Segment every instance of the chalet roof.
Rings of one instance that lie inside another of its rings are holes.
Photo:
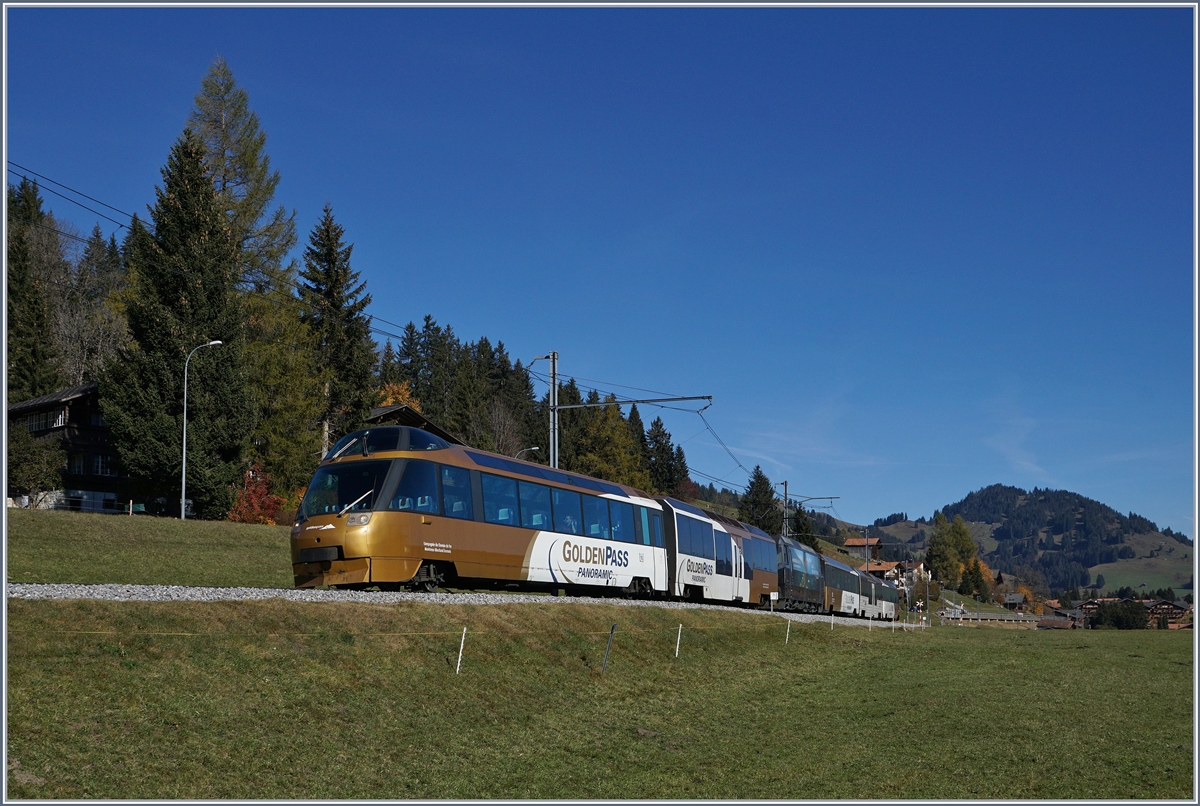
[[[9,416],[17,415],[68,402],[88,395],[98,390],[98,385],[95,381],[82,385],[66,388],[44,395],[16,403],[8,406],[7,411]]]
[[[459,445],[466,445],[462,441],[430,421],[419,412],[404,403],[371,409],[370,415],[366,418],[368,423],[381,424],[394,424],[422,429],[439,437],[452,444]]]
[[[1004,604],[1022,604],[1027,598],[1025,593],[1004,593]]]
[[[845,547],[860,547],[864,546],[864,539],[855,537],[853,538],[847,538],[845,542]],[[864,538],[868,541],[867,545],[876,545],[880,543],[880,538],[874,537],[869,538]]]
[[[898,562],[875,561],[868,561],[866,565],[865,570],[869,573],[873,571],[879,571],[886,572],[894,569],[902,563]]]

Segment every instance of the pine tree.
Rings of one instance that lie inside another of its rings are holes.
[[[586,426],[586,420],[582,415],[589,409],[574,409],[559,412],[559,466],[564,469],[573,470],[578,445],[577,434]],[[571,378],[566,384],[559,383],[558,405],[577,405],[585,402],[575,379]],[[549,408],[549,398],[548,394],[542,398],[540,409],[542,414],[539,420],[547,426],[546,434],[548,440]],[[598,395],[593,394],[597,403],[599,400]]]
[[[636,404],[632,404],[627,422],[634,442],[637,467],[649,473],[649,449],[644,425]]]
[[[651,491],[662,494],[673,494],[679,481],[674,448],[671,437],[660,417],[655,417],[646,433],[646,438]]]
[[[283,265],[284,258],[297,242],[294,211],[288,213],[282,205],[267,214],[280,180],[279,172],[271,170],[269,157],[265,151],[266,133],[261,130],[258,116],[250,109],[247,91],[237,85],[231,70],[223,58],[218,56],[212,64],[194,101],[188,124],[204,144],[207,169],[227,216],[239,259],[239,281],[264,282],[263,272]]]
[[[811,520],[807,512],[801,504],[795,504],[789,516],[789,535],[798,541],[810,546],[819,552],[820,548],[819,540],[814,532]]]
[[[123,249],[128,283],[127,312],[131,341],[119,350],[100,378],[101,406],[121,462],[142,492],[177,500],[181,467],[183,380],[185,362],[194,347],[219,339],[224,345],[195,352],[188,369],[188,493],[200,518],[222,517],[229,508],[242,473],[241,461],[252,422],[242,358],[242,310],[236,288],[237,272],[236,249],[212,184],[205,173],[203,145],[188,129],[172,147],[151,212],[154,235],[135,217]]]
[[[370,294],[362,295],[367,284],[359,282],[359,273],[352,270],[350,260],[353,245],[343,245],[344,230],[334,219],[331,206],[326,204],[321,219],[311,232],[304,254],[302,297],[306,305],[302,320],[314,331],[316,339],[316,362],[319,367],[332,368],[324,382],[322,422],[322,453],[326,452],[336,439],[362,425],[379,396],[372,382],[376,346],[370,335],[370,317],[363,313],[371,298]]]
[[[320,401],[325,379],[315,359],[315,337],[303,319],[295,293],[298,265],[283,262],[297,241],[294,210],[290,213],[281,205],[269,211],[281,177],[277,171],[271,171],[265,136],[245,90],[238,86],[227,63],[219,56],[213,62],[194,101],[189,123],[204,144],[207,171],[216,191],[237,250],[238,278],[245,290],[246,323],[245,359],[255,420],[248,461],[261,466],[275,495],[293,496],[297,487],[306,483],[321,454]]]
[[[307,484],[322,455],[321,416],[324,410],[322,394],[326,378],[316,365],[317,340],[313,330],[303,321],[301,301],[290,291],[293,272],[266,265],[262,272],[268,280],[262,289],[243,295],[247,338],[244,348],[250,402],[254,416],[247,459],[250,465],[260,468],[273,494],[295,504],[298,490]]]
[[[8,400],[10,404],[52,392],[60,386],[57,355],[51,340],[52,318],[47,289],[37,269],[35,244],[41,228],[52,226],[45,211],[35,182],[23,178],[19,184],[9,186],[7,200],[8,239],[6,244],[7,270],[7,368]]]
[[[649,473],[639,467],[637,449],[627,422],[622,416],[614,397],[610,396],[604,401],[615,404],[586,410],[594,413],[577,432],[572,470],[644,490],[650,486]]]
[[[672,471],[674,479],[673,496],[686,501],[695,500],[698,496],[698,486],[690,479],[687,461],[682,446],[675,446],[672,456]]]
[[[73,386],[97,379],[105,364],[127,338],[127,330],[121,297],[124,285],[123,270],[115,236],[106,241],[98,224],[92,232],[61,296],[56,311],[55,323],[65,384]]]
[[[739,505],[738,514],[739,520],[758,527],[772,536],[781,533],[783,515],[777,506],[774,490],[769,479],[757,464],[752,472],[748,485]]]
[[[933,576],[947,586],[954,587],[959,584],[962,560],[955,546],[955,540],[951,533],[951,524],[939,510],[935,515],[933,523],[933,533],[929,540],[925,560]]]
[[[402,375],[400,364],[390,338],[386,342],[380,357],[377,378],[378,385],[381,390],[390,385],[401,383],[404,379]]]

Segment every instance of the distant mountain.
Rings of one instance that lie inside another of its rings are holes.
[[[1155,554],[1143,548],[1150,536],[1166,538],[1162,543],[1176,542],[1191,547],[1191,540],[1169,529],[1160,530],[1155,523],[1134,513],[1123,515],[1110,507],[1074,492],[1035,488],[1031,491],[997,484],[971,493],[960,501],[943,508],[942,513],[951,520],[958,514],[967,522],[991,525],[990,541],[984,541],[986,562],[994,568],[1028,578],[1037,573],[1049,588],[1058,589],[1087,585],[1093,582],[1089,569]]]

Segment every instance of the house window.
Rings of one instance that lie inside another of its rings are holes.
[[[99,426],[101,427],[106,426],[106,422],[105,422],[101,412],[94,408],[90,413],[90,424],[94,426]]]
[[[117,475],[113,466],[112,457],[108,455],[96,454],[93,458],[93,474],[103,476],[113,476]]]
[[[67,410],[65,406],[51,410],[32,413],[22,417],[17,421],[23,423],[27,428],[31,432],[66,426],[67,416]]]
[[[68,472],[79,476],[85,472],[85,458],[84,454],[79,453],[69,454],[68,461]]]

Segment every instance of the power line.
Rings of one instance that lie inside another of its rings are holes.
[[[43,187],[40,189],[57,196],[117,225],[119,227],[128,228],[127,225],[93,209],[71,198],[48,187]],[[11,168],[7,168],[8,172],[17,175],[21,175]]]
[[[10,160],[9,159],[8,163],[23,171],[27,172],[88,199],[132,219],[133,215],[119,209],[99,200],[75,190],[64,184],[22,166]],[[48,188],[42,188],[66,200],[76,204],[124,228],[128,228],[128,225],[118,222],[71,199]],[[402,332],[406,326],[383,318],[379,316],[371,315],[372,321],[377,321],[389,326],[400,329]],[[280,278],[280,282],[295,291],[302,293],[305,287],[291,280]],[[377,328],[371,327],[371,331],[399,341],[403,340],[403,336]],[[146,228],[153,234],[153,227],[149,226],[147,222],[143,221],[143,225],[148,227]],[[67,237],[75,237],[68,234],[69,233],[59,233]],[[7,169],[12,173],[17,174],[17,172],[11,169]],[[37,226],[40,226],[34,222],[27,222]],[[300,301],[304,304],[309,304],[302,300]]]
[[[101,201],[30,169],[24,167],[11,160],[7,160],[8,164],[60,187],[121,214],[129,218],[133,218],[132,214],[126,212]]]
[[[215,285],[216,281],[208,278],[198,277],[192,272],[182,269],[166,266],[147,260],[145,264],[152,267],[181,276],[195,279],[202,283]],[[90,240],[37,222],[14,216],[14,220],[56,233],[61,236],[86,244]],[[269,296],[263,297],[277,305],[294,304],[305,307],[312,311],[317,309],[313,305],[302,298],[288,295],[291,303],[284,303]],[[368,330],[374,333],[401,340],[402,336],[381,329],[369,323]],[[284,280],[283,283],[295,289],[295,284]]]

